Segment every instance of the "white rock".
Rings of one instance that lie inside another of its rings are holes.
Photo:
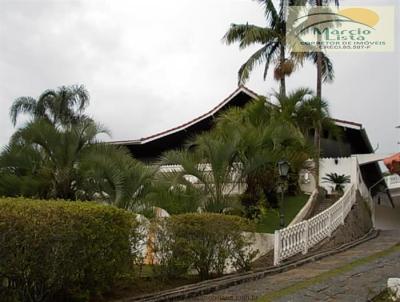
[[[387,287],[390,295],[393,301],[400,301],[400,278],[389,278],[387,282]]]

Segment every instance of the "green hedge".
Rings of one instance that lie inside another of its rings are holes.
[[[250,264],[256,253],[250,250],[251,243],[249,239],[245,239],[242,234],[243,230],[253,231],[253,228],[248,221],[237,216],[224,215],[220,214],[208,214],[192,213],[172,216],[158,223],[158,226],[154,249],[159,263],[158,269],[160,274],[169,277],[176,277],[187,273],[194,269],[199,275],[201,279],[207,279],[213,276],[222,275],[228,263],[238,270],[246,270],[250,269]]]
[[[5,301],[61,301],[88,300],[90,296],[99,294],[108,289],[116,280],[120,276],[132,267],[132,260],[131,244],[140,239],[136,231],[137,223],[131,213],[109,206],[104,206],[91,203],[58,201],[44,201],[10,198],[0,200],[0,297]]]

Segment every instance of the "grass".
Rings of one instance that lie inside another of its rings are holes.
[[[285,219],[286,224],[289,224],[292,220],[302,208],[305,204],[309,198],[309,195],[302,194],[295,196],[289,196],[285,197],[283,204],[283,212]],[[259,222],[256,225],[256,231],[260,233],[274,233],[274,231],[280,228],[279,214],[278,209],[268,209],[267,213],[263,214],[260,218]]]
[[[398,244],[386,250],[371,255],[363,258],[358,259],[343,266],[323,273],[312,278],[297,283],[282,289],[281,289],[259,298],[256,302],[267,302],[287,296],[295,293],[305,288],[309,287],[327,280],[328,279],[336,276],[350,271],[357,267],[374,261],[378,259],[391,254],[400,251],[400,245]],[[386,301],[384,300],[376,300],[379,301]]]

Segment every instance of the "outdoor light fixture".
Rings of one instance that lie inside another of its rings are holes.
[[[283,180],[280,185],[281,201],[279,209],[279,216],[280,226],[282,229],[285,225],[285,217],[283,212],[284,198],[285,184]],[[287,177],[289,172],[289,163],[285,160],[279,160],[277,164],[280,177],[285,181]]]
[[[288,174],[289,170],[289,163],[285,160],[280,160],[278,163],[278,165],[279,175],[284,178],[286,178]]]

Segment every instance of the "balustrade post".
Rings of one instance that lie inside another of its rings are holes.
[[[332,213],[330,210],[328,213],[328,237],[331,237],[332,231]]]
[[[345,219],[345,200],[342,200],[341,203],[341,223],[343,226]]]
[[[309,236],[309,223],[307,219],[305,222],[303,237],[304,247],[303,254],[306,254],[308,252]]]
[[[280,264],[280,259],[281,241],[281,234],[280,230],[275,230],[274,237],[274,266],[276,266]]]

